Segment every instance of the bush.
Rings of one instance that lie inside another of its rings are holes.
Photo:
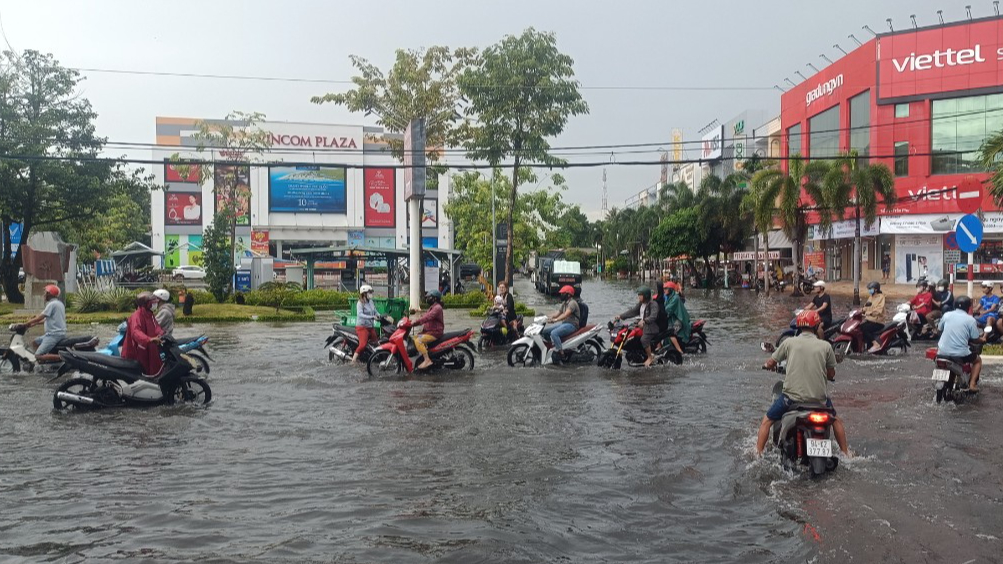
[[[442,301],[443,308],[478,308],[488,305],[488,300],[484,293],[480,292],[469,292],[461,294],[448,294],[443,296]]]
[[[217,303],[215,297],[209,292],[205,290],[197,289],[192,290],[187,290],[188,293],[192,294],[195,299],[195,304],[213,304]],[[171,295],[176,295],[173,291]]]
[[[534,309],[530,308],[521,302],[516,302],[516,314],[526,317],[537,315]],[[476,318],[485,317],[489,308],[494,304],[490,303],[485,303],[484,305],[471,311],[469,316]]]
[[[358,299],[355,293],[325,289],[310,289],[290,293],[283,303],[283,307],[293,306],[308,307],[325,310],[342,309],[348,308],[351,301]],[[258,289],[244,294],[246,305],[274,305],[267,292]]]
[[[75,294],[68,294],[67,301],[72,311],[79,313],[88,313],[102,311],[106,310],[107,302],[105,293],[96,288],[80,288]]]
[[[138,292],[136,291],[124,288],[115,288],[104,293],[104,302],[106,311],[121,312],[129,312],[135,309],[135,303]]]

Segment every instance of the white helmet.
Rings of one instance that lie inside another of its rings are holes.
[[[902,303],[904,304],[899,304],[896,309],[897,309],[897,312],[902,313],[907,313],[911,311],[911,305],[907,303]]]
[[[984,288],[992,288],[994,287],[994,283],[990,281],[983,281],[980,285]]]
[[[153,292],[153,295],[159,300],[166,303],[170,301],[170,293],[165,289],[158,289]]]
[[[813,285],[814,288],[823,287],[823,289],[826,285],[824,281],[820,280],[818,281],[816,281]]]
[[[361,295],[367,294],[369,293],[373,293],[374,290],[373,287],[367,284],[363,284],[359,289],[360,296]]]

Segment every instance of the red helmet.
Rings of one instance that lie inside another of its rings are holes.
[[[677,283],[673,281],[668,281],[663,284],[663,289],[672,289],[672,290],[677,292],[679,291],[679,287]]]
[[[800,328],[812,328],[817,326],[821,323],[821,319],[816,310],[804,310],[796,315],[796,326]]]
[[[60,296],[60,290],[58,286],[51,284],[47,285],[43,290],[54,298]]]
[[[570,285],[566,285],[562,287],[561,287],[558,293],[561,294],[569,294],[573,296],[575,293],[575,288]]]

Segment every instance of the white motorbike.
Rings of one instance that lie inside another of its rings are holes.
[[[517,340],[510,346],[507,357],[508,365],[525,367],[554,364],[553,346],[551,342],[544,339],[542,333],[549,319],[547,316],[539,316],[533,319],[533,324],[526,328],[523,337]],[[603,340],[599,335],[601,328],[596,325],[590,324],[581,328],[567,337],[561,339],[564,351],[571,353],[563,362],[582,363],[595,363],[604,348]]]
[[[7,347],[0,347],[0,373],[33,372],[37,366],[39,368],[48,366],[57,367],[63,363],[58,356],[59,352],[67,350],[88,351],[94,351],[98,343],[98,338],[92,336],[70,337],[63,338],[50,353],[38,358],[27,346],[25,335],[28,329],[27,325],[21,324],[13,324],[8,327],[12,334],[11,339]]]

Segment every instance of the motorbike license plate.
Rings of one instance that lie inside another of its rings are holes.
[[[809,457],[832,457],[832,443],[830,440],[808,439],[806,441],[807,453]]]
[[[950,371],[943,369],[934,369],[933,371],[932,380],[941,382],[945,382],[949,380],[950,376]]]

